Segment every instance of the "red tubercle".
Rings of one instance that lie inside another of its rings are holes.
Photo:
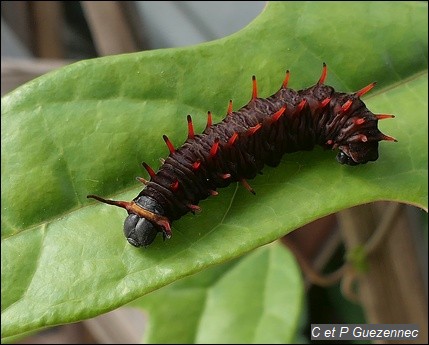
[[[372,83],[366,86],[360,90],[355,93],[356,96],[361,97],[365,94],[367,93],[374,88],[377,83],[375,82]]]
[[[170,189],[173,191],[177,191],[179,187],[179,182],[177,179],[170,185]]]
[[[307,100],[304,98],[298,105],[296,111],[296,113],[300,113],[304,108],[307,103]]]
[[[194,134],[194,130],[191,116],[189,115],[187,115],[188,134],[188,139],[194,139],[195,135]]]
[[[240,182],[246,189],[254,195],[256,195],[256,192],[254,190],[245,179],[241,179]]]
[[[355,119],[354,122],[356,125],[362,125],[365,121],[365,119],[363,118],[357,118],[359,119]]]
[[[330,140],[327,140],[326,145],[330,146],[334,143],[332,139],[328,139]]]
[[[320,107],[323,108],[325,107],[330,103],[331,99],[332,98],[328,97],[326,98],[321,102]]]
[[[173,145],[169,139],[166,135],[163,135],[163,138],[171,154],[173,154],[175,151],[175,149]]]
[[[146,170],[150,176],[152,178],[156,176],[156,173],[154,171],[147,163],[143,162],[142,164],[143,166]]]
[[[219,138],[216,138],[210,150],[210,157],[215,157],[218,151],[219,147]]]
[[[238,137],[238,133],[236,132],[234,132],[234,133],[228,141],[227,144],[228,146],[232,146],[234,144]]]
[[[233,111],[233,103],[232,99],[230,99],[228,105],[227,111],[227,115],[231,115]]]
[[[252,100],[256,99],[258,96],[257,85],[256,76],[253,75],[252,78]]]
[[[274,113],[270,119],[271,123],[273,123],[279,120],[280,117],[283,116],[286,110],[287,106],[285,105],[278,110],[278,111]]]
[[[321,76],[318,81],[318,84],[324,84],[325,81],[327,76],[327,67],[326,63],[323,63],[322,73]]]
[[[196,161],[192,164],[192,169],[195,171],[199,169],[201,165],[201,161],[198,160]]]
[[[290,72],[288,69],[286,72],[285,78],[282,84],[282,88],[286,89],[290,78]]]
[[[353,102],[352,100],[347,100],[341,107],[341,112],[345,113],[346,112],[349,110]]]
[[[247,137],[248,136],[251,136],[255,134],[262,126],[262,124],[258,123],[258,124],[254,126],[249,128],[246,132]]]

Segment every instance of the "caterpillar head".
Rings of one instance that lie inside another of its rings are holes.
[[[353,166],[360,164],[364,164],[368,162],[377,160],[379,156],[378,151],[379,141],[385,140],[388,141],[398,141],[394,138],[384,134],[377,128],[378,120],[386,118],[393,118],[393,115],[375,115],[366,110],[367,115],[362,117],[358,116],[350,119],[351,125],[347,126],[345,130],[342,130],[342,139],[339,144],[334,144],[334,147],[340,148],[336,158],[339,163]]]
[[[147,246],[153,242],[158,232],[162,232],[164,238],[171,238],[171,229],[169,219],[163,216],[164,211],[157,201],[147,196],[140,196],[130,202],[109,200],[93,195],[88,195],[87,198],[93,198],[101,202],[119,207],[124,208],[128,211],[128,215],[124,222],[124,234],[130,244],[136,247]]]
[[[337,161],[342,164],[353,166],[366,163],[370,161],[374,161],[378,159],[378,143],[376,140],[375,142],[365,143],[360,142],[356,143],[351,143],[347,145],[342,145],[339,147],[340,149],[336,157]]]

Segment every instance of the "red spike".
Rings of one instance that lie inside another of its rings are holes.
[[[365,119],[363,118],[357,118],[359,119],[355,119],[354,122],[356,125],[360,125],[364,123],[365,121]]]
[[[352,100],[348,100],[342,105],[341,110],[343,113],[347,111],[348,111],[351,106],[353,102]]]
[[[141,177],[136,177],[136,181],[137,180],[145,185],[146,185],[150,182],[145,179]]]
[[[219,178],[220,177],[223,179],[227,179],[231,177],[231,174],[227,173],[222,173],[224,174],[219,174]]]
[[[356,96],[361,97],[372,89],[376,84],[376,82],[373,82],[355,93]]]
[[[328,97],[324,99],[321,103],[320,107],[323,108],[329,104],[331,100],[331,99],[332,98]]]
[[[174,191],[177,191],[179,187],[179,182],[177,179],[170,185],[170,189]]]
[[[398,142],[396,141],[398,140],[393,137],[383,134],[381,136],[381,140],[396,142]]]
[[[330,140],[327,140],[326,145],[330,145],[329,146],[333,144],[333,140],[332,139],[328,139]]]
[[[289,80],[290,76],[290,72],[288,69],[286,72],[285,78],[282,84],[282,88],[285,88],[286,90]]]
[[[302,111],[305,106],[307,102],[308,101],[305,98],[298,104],[297,108],[296,113],[298,113]]]
[[[326,63],[323,63],[322,73],[320,78],[318,82],[318,84],[324,84],[325,80],[327,76],[327,67]]]
[[[243,186],[250,192],[255,195],[256,195],[256,192],[254,190],[248,183],[245,179],[241,179],[240,181]]]
[[[255,134],[262,126],[259,122],[258,124],[254,126],[249,128],[246,132],[247,137],[248,136],[251,136]]]
[[[216,138],[210,150],[210,157],[215,157],[218,151],[219,147],[219,138]]]
[[[238,137],[238,133],[236,132],[234,132],[234,133],[228,141],[227,145],[231,146],[232,145],[233,145],[235,141],[236,141]]]
[[[191,204],[188,204],[187,206],[191,211],[193,213],[197,212],[201,212],[201,208],[199,206]]]
[[[188,139],[194,139],[194,130],[191,116],[189,115],[187,115],[188,132]]]
[[[233,111],[233,102],[230,98],[227,110],[227,115],[231,115]]]
[[[208,115],[207,120],[206,130],[210,127],[212,126],[212,114],[209,110],[207,114]]]
[[[201,161],[197,160],[198,161],[195,161],[192,165],[193,170],[198,170],[201,164]]]
[[[284,114],[286,110],[286,104],[282,107],[276,112],[272,115],[271,120],[272,123],[277,121],[283,114],[284,116]]]
[[[143,162],[142,164],[152,179],[153,178],[157,175],[156,174],[154,171],[147,163]]]
[[[213,196],[217,196],[219,193],[217,191],[213,190],[209,190],[210,195]]]
[[[394,115],[384,114],[375,114],[375,116],[377,119],[378,120],[388,119],[391,118],[395,118],[395,116]]]
[[[257,84],[256,77],[254,76],[252,76],[252,100],[256,99],[258,97],[257,93],[258,95],[257,88]]]
[[[163,138],[171,154],[173,154],[175,151],[175,149],[173,145],[169,139],[166,135],[163,135]]]

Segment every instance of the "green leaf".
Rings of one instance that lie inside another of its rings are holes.
[[[302,312],[304,290],[299,267],[291,253],[283,246],[277,243],[259,249],[240,259],[216,266],[151,293],[132,303],[132,306],[137,306],[149,312],[149,323],[145,333],[145,343],[228,343],[293,343]]]
[[[188,48],[160,50],[82,61],[41,77],[19,88],[2,99],[1,135],[2,183],[2,319],[2,338],[47,326],[76,321],[104,313],[185,276],[241,255],[273,240],[312,220],[347,207],[380,199],[396,200],[427,208],[427,4],[423,2],[373,2],[329,3],[273,2],[245,29],[227,38]],[[160,136],[167,133],[177,147],[186,138],[186,114],[192,114],[197,132],[204,128],[207,110],[213,110],[217,120],[223,118],[229,98],[233,98],[236,110],[250,99],[251,75],[257,74],[260,96],[269,96],[280,87],[286,67],[292,71],[291,87],[298,89],[312,85],[320,74],[322,60],[329,65],[329,84],[342,91],[355,91],[374,80],[378,81],[377,90],[364,99],[374,113],[393,113],[397,118],[379,123],[382,131],[397,138],[399,143],[381,142],[380,159],[374,163],[356,167],[340,166],[335,162],[334,153],[320,150],[287,154],[277,169],[264,168],[264,175],[250,182],[257,193],[256,197],[235,185],[220,191],[220,196],[201,202],[203,212],[196,216],[188,215],[173,224],[173,238],[163,243],[160,238],[146,250],[134,248],[126,243],[121,230],[125,214],[122,210],[87,201],[87,193],[129,201],[140,191],[133,177],[141,175],[140,162],[144,160],[156,168],[159,158],[168,154]]]

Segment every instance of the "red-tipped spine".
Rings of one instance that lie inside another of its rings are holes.
[[[324,84],[325,81],[327,76],[327,67],[326,63],[323,63],[322,72],[321,76],[318,82],[318,84]]]
[[[369,91],[373,89],[376,84],[376,82],[373,82],[355,93],[356,96],[361,97],[365,94],[369,92]]]
[[[207,114],[207,119],[206,130],[212,126],[212,114],[209,110]]]
[[[286,72],[285,78],[282,84],[282,88],[286,89],[290,78],[290,72],[288,69]]]
[[[398,140],[393,137],[383,134],[381,136],[381,140],[396,142],[398,142],[396,141]]]
[[[230,99],[228,105],[227,111],[227,115],[231,115],[233,111],[233,103],[232,99]]]
[[[256,76],[253,75],[252,78],[252,100],[256,99],[258,96],[257,85]]]
[[[169,139],[166,135],[163,135],[163,138],[171,154],[173,154],[175,151],[175,149],[173,145]]]
[[[187,115],[188,134],[188,139],[194,139],[194,130],[191,116],[189,115]]]
[[[395,118],[395,116],[394,115],[384,114],[375,114],[375,118],[376,116],[377,120],[381,120],[386,119]]]
[[[153,178],[157,175],[156,174],[154,171],[147,163],[143,162],[142,164],[143,166],[146,170],[150,176],[152,178]]]

